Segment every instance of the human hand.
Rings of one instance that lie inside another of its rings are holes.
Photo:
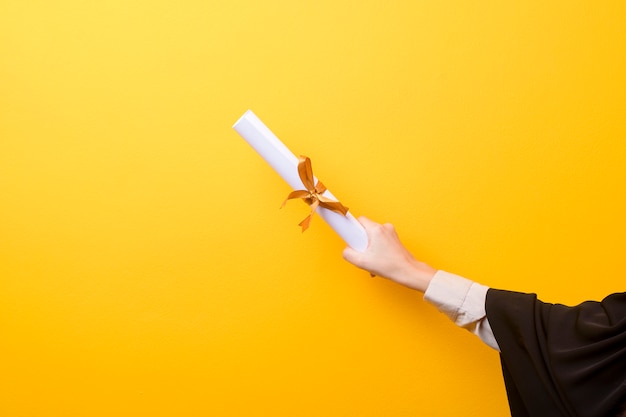
[[[367,249],[363,252],[359,252],[349,247],[344,248],[343,256],[347,261],[360,268],[368,271],[372,274],[384,277],[407,287],[420,291],[424,293],[437,270],[428,265],[415,259],[411,253],[402,244],[392,224],[379,224],[365,217],[359,217],[359,221],[365,229],[368,236],[369,243]]]

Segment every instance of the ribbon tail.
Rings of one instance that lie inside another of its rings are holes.
[[[304,220],[299,223],[299,226],[301,226],[302,232],[306,231],[309,227],[310,223],[312,219],[312,214],[309,214]]]
[[[335,201],[330,201],[332,202],[320,202],[320,207],[322,207],[345,216],[349,209],[339,202]]]
[[[317,199],[312,202],[311,207],[311,213],[299,224],[302,228],[302,232],[306,231],[309,227],[313,216],[316,210],[320,203]]]

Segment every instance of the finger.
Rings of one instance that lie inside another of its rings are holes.
[[[389,223],[385,223],[385,224],[381,226],[387,236],[390,236],[398,240],[399,240],[399,237],[397,232],[393,224]]]
[[[365,228],[370,227],[375,225],[379,223],[377,223],[365,216],[360,216],[358,219],[358,220]]]
[[[361,217],[359,220],[364,228],[368,236],[372,235],[372,234],[377,232],[375,231],[379,229],[383,226],[382,225],[365,217]]]

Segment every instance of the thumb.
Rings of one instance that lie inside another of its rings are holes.
[[[344,259],[349,262],[353,264],[358,266],[361,256],[359,252],[348,246],[344,249],[342,254]]]
[[[356,266],[362,269],[366,269],[365,264],[362,253],[355,250],[350,247],[346,247],[343,252],[344,259]],[[370,276],[375,277],[376,275],[370,271]]]

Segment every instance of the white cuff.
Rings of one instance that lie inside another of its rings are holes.
[[[438,310],[446,315],[457,325],[477,335],[485,343],[494,349],[499,350],[497,343],[486,317],[485,304],[486,295],[489,287],[477,283],[460,276],[443,271],[437,271],[424,294],[424,299],[435,306]]]

